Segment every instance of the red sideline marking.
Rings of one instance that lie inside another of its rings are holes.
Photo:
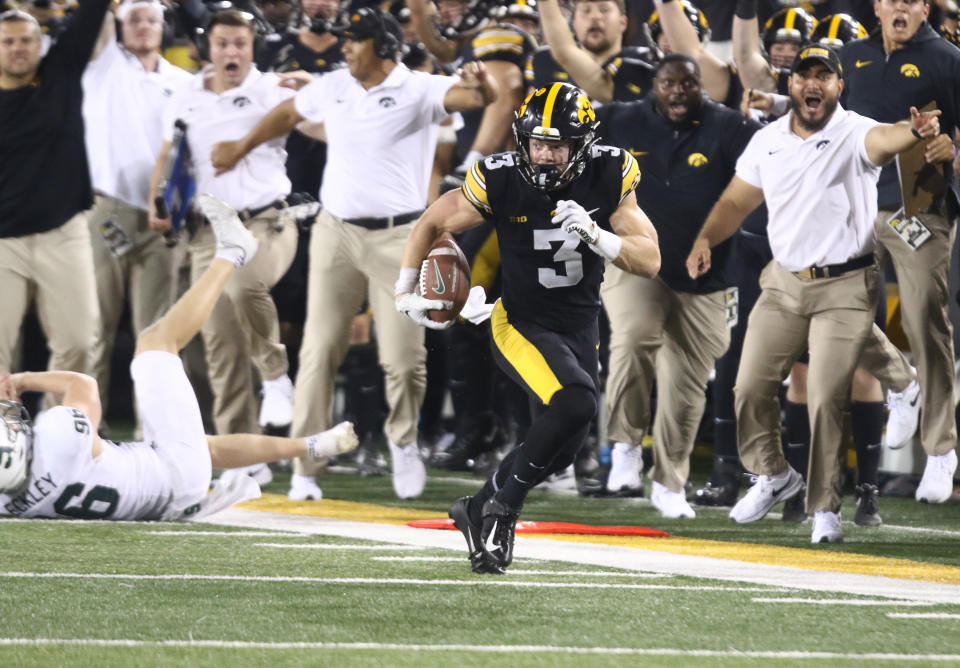
[[[553,522],[519,521],[516,526],[516,533],[565,534],[627,536],[664,537],[670,537],[669,532],[638,526],[598,526],[564,522]],[[408,522],[407,525],[415,528],[455,530],[452,519],[434,519],[430,520],[417,520]]]

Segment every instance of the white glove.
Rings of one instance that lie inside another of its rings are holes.
[[[592,245],[597,242],[599,235],[599,228],[584,208],[578,203],[572,200],[560,200],[557,204],[556,213],[552,219],[552,223],[561,225],[562,229],[569,234],[574,234],[578,236],[586,243]]]
[[[395,285],[396,305],[397,310],[422,326],[433,329],[441,330],[450,327],[455,319],[445,322],[437,322],[430,319],[426,312],[430,310],[448,310],[453,308],[453,301],[427,299],[413,292],[420,272],[416,269],[410,268],[402,268],[398,279]]]
[[[569,234],[578,236],[593,251],[609,261],[614,261],[619,255],[622,245],[622,240],[618,235],[600,228],[590,216],[595,210],[588,212],[577,202],[570,200],[559,200],[557,204],[556,213],[551,220],[552,223],[561,225],[563,230]]]
[[[284,208],[280,212],[279,218],[280,222],[285,223],[295,224],[301,221],[307,221],[313,218],[318,214],[321,207],[320,202],[306,202],[304,203]]]
[[[467,299],[459,315],[473,324],[478,325],[490,318],[493,309],[495,305],[486,303],[486,295],[483,286],[474,286],[470,291]]]

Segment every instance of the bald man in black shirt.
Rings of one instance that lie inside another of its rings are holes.
[[[92,253],[88,228],[81,214],[93,204],[81,109],[82,98],[81,77],[94,46],[110,0],[82,0],[72,22],[45,57],[41,57],[41,27],[31,15],[13,9],[0,15],[0,144],[0,282],[3,286],[5,311],[0,321],[0,372],[9,371],[22,320],[31,296],[35,296],[38,314],[51,348],[50,369],[85,371],[99,319]]]

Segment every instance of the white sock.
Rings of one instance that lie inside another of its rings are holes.
[[[310,458],[330,458],[334,457],[338,454],[337,441],[337,436],[329,430],[305,437],[307,454]]]
[[[243,266],[246,254],[244,249],[243,249],[238,246],[218,246],[216,252],[215,257],[227,260],[233,263],[238,268]]]

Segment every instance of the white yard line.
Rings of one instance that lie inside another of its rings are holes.
[[[791,598],[787,597],[779,598],[760,598],[751,598],[751,602],[764,603],[800,604],[862,606],[924,606],[935,605],[932,603],[920,601],[903,600],[881,599],[824,599],[802,598]]]
[[[886,613],[886,616],[890,618],[909,619],[960,619],[960,614],[944,613]]]
[[[336,550],[358,550],[381,551],[401,551],[420,550],[425,548],[418,546],[398,544],[326,544],[273,543],[255,543],[254,546],[259,547],[290,549],[313,549]]]
[[[817,661],[821,660],[951,662],[960,661],[960,654],[849,653],[805,651],[754,651],[665,648],[593,647],[522,645],[410,644],[358,642],[264,642],[217,640],[154,640],[75,638],[0,638],[0,646],[64,646],[150,648],[207,648],[226,649],[325,650],[447,652],[530,654],[544,654],[667,656],[719,658],[804,659]]]
[[[238,537],[305,537],[304,533],[286,532],[256,531],[211,531],[172,530],[168,531],[153,531],[143,532],[149,535],[164,536],[195,536]]]
[[[781,588],[760,587],[656,585],[650,584],[520,581],[499,577],[485,577],[481,579],[458,580],[444,579],[394,578],[330,578],[299,576],[258,576],[179,574],[164,574],[58,573],[0,572],[0,578],[37,579],[131,580],[144,581],[228,581],[251,582],[302,582],[349,585],[356,584],[438,586],[498,586],[522,588],[567,589],[612,589],[645,590],[707,591],[750,592],[766,592],[785,591]]]
[[[898,578],[796,568],[593,543],[573,542],[517,535],[514,563],[519,566],[528,558],[646,572],[660,573],[821,592],[960,605],[960,586]],[[467,563],[463,538],[457,531],[424,530],[405,526],[360,522],[255,511],[232,508],[205,519],[206,523],[252,529],[271,529],[413,545],[437,549],[447,549],[463,555],[465,567]]]

